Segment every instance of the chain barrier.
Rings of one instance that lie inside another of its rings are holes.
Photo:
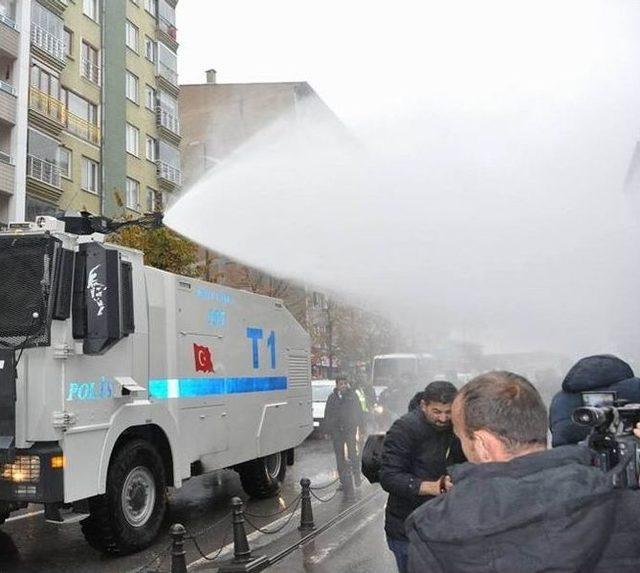
[[[264,534],[269,535],[277,534],[288,526],[294,516],[297,509],[300,504],[301,496],[298,497],[295,503],[291,508],[291,513],[284,523],[280,526],[274,529],[270,530],[265,529],[261,528],[256,525],[245,515],[245,519],[248,524],[254,529]]]
[[[317,491],[327,489],[335,484],[341,479],[338,477],[336,478],[330,482],[321,486],[313,486],[309,488],[312,490],[313,492],[313,490]]]
[[[317,500],[322,503],[327,503],[334,499],[339,492],[341,490],[336,489],[328,498],[323,498],[317,495],[313,490],[313,488],[312,487],[310,493],[312,497],[313,497]]]
[[[245,511],[241,512],[244,519],[254,530],[267,535],[274,535],[284,530],[291,522],[303,500],[302,492],[292,500],[283,508],[268,514],[256,514]],[[197,541],[200,537],[226,522],[234,512],[230,510],[225,516],[208,526],[196,532],[191,533],[185,530],[184,541],[192,541],[197,552],[202,558],[209,562],[217,561],[226,546],[232,528],[226,530],[220,547],[212,557],[208,556]],[[334,499],[341,489],[336,488],[329,497],[322,497],[314,492],[326,490],[339,482],[339,477],[327,483],[314,487],[310,487],[309,480],[305,479],[300,481],[304,491],[308,490],[305,500],[310,512],[310,496],[322,503],[327,503]],[[158,552],[153,554],[152,558],[133,573],[145,573],[160,572],[163,564],[171,553],[173,542]],[[282,524],[272,529],[260,527],[249,518],[262,519],[267,519],[288,513],[291,513]],[[313,518],[311,512],[307,518],[311,523],[303,523],[301,527],[310,525],[313,529]],[[154,570],[149,568],[157,563]],[[303,507],[303,522],[304,518],[305,507]],[[241,505],[241,501],[238,497],[237,502]],[[236,543],[234,536],[234,544]]]
[[[292,504],[296,504],[299,500],[301,498],[301,494],[300,494],[295,498],[287,505],[283,508],[273,513],[267,514],[255,514],[251,513],[244,509],[244,515],[255,518],[268,518],[283,514],[287,512],[290,508]]]
[[[172,547],[172,542],[159,552],[154,553],[152,559],[151,559],[134,571],[134,573],[144,573],[150,571],[150,566],[156,562],[160,559],[156,568],[156,572],[160,570],[163,563],[169,555]]]
[[[201,548],[195,536],[189,536],[187,539],[191,540],[200,556],[207,561],[212,562],[217,560],[227,544],[228,539],[230,530],[227,529],[223,538],[221,546],[213,557],[209,557]]]
[[[202,529],[196,533],[188,533],[186,538],[194,538],[192,539],[198,538],[219,526],[219,525],[223,523],[231,516],[231,512],[229,510],[223,517],[212,524]]]

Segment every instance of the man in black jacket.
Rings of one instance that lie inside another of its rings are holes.
[[[613,488],[611,477],[591,466],[591,453],[581,446],[564,446],[551,450],[546,449],[546,411],[539,393],[525,378],[509,372],[491,372],[476,378],[461,389],[453,404],[452,414],[455,431],[470,462],[454,468],[451,477],[454,485],[448,493],[419,508],[407,520],[406,527],[410,542],[409,571],[416,573],[538,573],[544,572],[569,573],[640,572],[640,491]]]
[[[388,431],[385,439],[380,476],[381,487],[389,493],[385,517],[385,529],[388,546],[394,554],[400,573],[405,573],[407,565],[408,540],[405,534],[404,522],[411,512],[426,501],[438,495],[450,485],[446,477],[448,465],[465,461],[459,440],[453,435],[451,423],[451,406],[457,390],[451,383],[442,381],[429,384],[422,394],[419,406],[398,419]]]
[[[336,380],[336,386],[326,403],[324,419],[324,430],[332,437],[337,467],[342,489],[347,479],[352,480],[352,475],[356,486],[361,486],[360,466],[358,460],[357,445],[357,431],[359,427],[363,429],[364,421],[363,411],[359,400],[355,392],[351,389],[345,376],[338,376]],[[348,460],[345,456],[345,447],[348,454]],[[347,472],[350,464],[351,473]]]

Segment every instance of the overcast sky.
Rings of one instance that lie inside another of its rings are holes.
[[[570,97],[595,73],[605,72],[609,65],[626,65],[630,56],[625,32],[637,25],[639,3],[632,0],[394,0],[181,0],[178,5],[180,83],[202,83],[206,68],[217,68],[220,83],[306,80],[347,123],[374,117],[386,121],[417,107],[449,106],[452,111],[466,111],[470,106],[483,112],[503,104],[504,94],[519,107],[524,99],[552,90]]]

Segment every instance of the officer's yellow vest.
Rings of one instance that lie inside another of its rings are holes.
[[[361,388],[357,388],[355,391],[356,396],[357,396],[361,406],[363,412],[367,413],[369,410],[367,404],[367,400],[365,395]]]

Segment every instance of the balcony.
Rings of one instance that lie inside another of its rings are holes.
[[[32,195],[45,201],[53,203],[57,203],[62,194],[61,179],[61,173],[60,168],[56,165],[47,161],[29,154],[27,157],[27,191]]]
[[[178,76],[177,72],[159,61],[158,62],[156,75],[159,87],[167,91],[176,96],[178,95],[179,91]]]
[[[60,70],[64,68],[66,62],[65,57],[65,52],[64,39],[51,34],[36,24],[32,22],[31,27],[31,41],[39,56],[46,62]]]
[[[81,75],[86,79],[99,86],[101,85],[101,70],[100,66],[88,59],[82,57],[81,68]]]
[[[5,14],[0,12],[0,52],[8,56],[12,59],[17,59],[19,54],[19,43],[20,35],[16,28],[16,24],[14,20]]]
[[[177,29],[175,25],[167,19],[160,16],[158,20],[157,30],[158,34],[158,39],[160,40],[169,46],[175,51],[177,51],[179,45],[177,39]]]
[[[179,145],[181,140],[180,131],[180,125],[179,118],[160,106],[156,106],[156,124],[160,129],[161,134],[164,138],[169,140],[176,145]]]
[[[4,152],[0,151],[0,191],[6,194],[14,194],[15,190],[15,165],[12,157]]]
[[[101,137],[101,130],[97,125],[87,121],[87,120],[70,112],[67,112],[67,119],[66,126],[68,131],[96,145],[100,145]]]
[[[1,80],[0,81],[0,120],[15,126],[16,120],[16,115],[17,101],[15,88],[10,84]]]
[[[61,17],[65,10],[68,6],[68,0],[38,0],[39,3],[57,15]]]
[[[29,118],[32,123],[45,131],[54,137],[58,137],[67,123],[67,109],[64,103],[33,86],[30,87],[29,110]]]
[[[15,30],[17,30],[17,26],[15,21],[10,17],[4,13],[0,12],[0,23],[4,24],[6,26]]]
[[[160,181],[160,185],[166,189],[171,190],[175,189],[177,187],[181,186],[182,180],[182,175],[180,169],[177,168],[162,161],[156,161],[157,169],[157,175]]]

